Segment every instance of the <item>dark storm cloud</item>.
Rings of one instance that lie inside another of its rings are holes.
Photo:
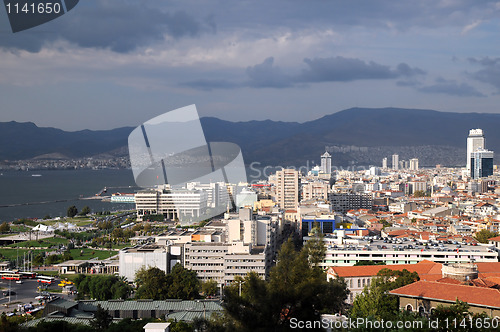
[[[248,67],[246,70],[246,73],[249,79],[247,85],[254,87],[265,87],[282,88],[289,87],[293,85],[293,78],[287,75],[285,75],[279,67],[273,65],[274,61],[274,57],[270,57],[265,59],[263,63]]]
[[[70,12],[55,20],[39,27],[16,34],[4,34],[0,40],[0,47],[6,47],[12,49],[21,49],[38,53],[45,43],[57,40],[64,40],[82,47],[91,48],[108,48],[113,51],[122,53],[131,51],[141,46],[145,46],[158,41],[162,41],[165,35],[175,38],[181,38],[186,36],[195,37],[205,31],[214,32],[216,28],[213,18],[208,17],[201,21],[197,20],[185,11],[181,10],[173,11],[165,11],[155,8],[148,7],[146,2],[135,3],[126,1],[118,2],[99,0],[81,4]]]
[[[304,59],[304,63],[308,66],[299,74],[294,75],[285,73],[280,67],[275,65],[273,57],[266,58],[262,63],[252,66],[246,67],[246,72],[247,80],[239,82],[232,82],[224,80],[200,79],[182,84],[193,88],[205,90],[224,88],[249,87],[258,88],[284,88],[302,86],[312,83],[329,82],[347,82],[359,80],[380,80],[401,78],[410,79],[419,75],[425,75],[426,72],[418,68],[413,68],[405,63],[401,63],[393,69],[389,66],[376,63],[372,61],[368,62],[355,58],[338,57],[324,58]]]
[[[426,93],[445,94],[454,96],[465,97],[487,97],[471,85],[464,83],[459,83],[454,80],[447,80],[442,78],[438,78],[435,83],[435,84],[418,88],[417,89],[418,91]]]
[[[491,85],[500,91],[500,58],[494,58],[486,57],[481,59],[471,58],[468,59],[470,63],[481,66],[483,68],[475,72],[467,74],[474,79],[481,82]]]
[[[391,69],[390,66],[378,64],[372,61],[366,62],[356,58],[346,58],[339,56],[328,58],[303,59],[308,66],[297,79],[301,82],[344,82],[367,79],[390,79],[402,77],[408,77],[425,74],[424,71],[418,68],[412,68],[404,63],[399,64],[395,69]]]

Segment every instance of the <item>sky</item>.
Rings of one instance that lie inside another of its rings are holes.
[[[409,1],[377,0],[319,0],[227,1],[187,0],[157,1],[135,0],[82,0],[76,7],[61,17],[35,28],[12,34],[4,6],[0,10],[0,121],[29,121],[41,126],[68,130],[103,129],[138,125],[162,113],[195,103],[200,116],[212,116],[231,121],[272,120],[305,122],[352,107],[395,107],[430,109],[452,112],[500,112],[500,2],[484,0],[431,0]]]

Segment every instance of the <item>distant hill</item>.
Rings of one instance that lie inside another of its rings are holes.
[[[390,108],[351,108],[306,123],[265,121],[232,122],[209,117],[201,119],[207,141],[225,141],[237,143],[242,148],[246,163],[257,161],[263,165],[303,165],[314,162],[319,163],[319,156],[327,149],[332,152],[332,163],[337,166],[358,165],[380,165],[382,157],[388,157],[390,164],[390,155],[394,153],[400,154],[400,159],[420,158],[420,165],[434,165],[438,163],[446,165],[465,165],[466,138],[470,128],[482,128],[485,132],[487,148],[500,153],[500,114],[476,113],[456,113],[427,110]],[[0,122],[0,160],[28,159],[43,155],[54,156],[63,156],[72,158],[97,155],[123,155],[127,153],[127,138],[133,127],[124,127],[111,130],[67,132],[59,129],[37,127],[34,123]]]

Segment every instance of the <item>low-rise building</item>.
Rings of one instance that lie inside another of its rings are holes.
[[[400,309],[415,312],[422,314],[430,314],[438,305],[449,306],[455,304],[457,299],[468,303],[470,311],[474,313],[485,313],[490,317],[495,317],[500,318],[500,291],[494,288],[470,286],[466,285],[421,280],[416,282],[391,291],[388,293],[398,296]]]

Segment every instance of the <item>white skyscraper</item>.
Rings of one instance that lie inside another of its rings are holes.
[[[331,155],[327,152],[325,152],[321,157],[321,173],[327,174],[331,174]]]
[[[409,166],[410,170],[417,171],[419,168],[419,160],[416,158],[412,158],[414,159],[410,159],[410,161],[408,162],[410,162]]]
[[[386,157],[382,159],[382,169],[387,169],[387,161],[388,161]]]
[[[399,155],[395,154],[393,155],[392,156],[392,169],[397,170],[399,169]]]
[[[299,200],[299,172],[293,169],[283,169],[276,172],[276,201],[282,209],[297,209]]]
[[[467,139],[467,170],[470,175],[471,169],[471,160],[473,157],[473,153],[479,149],[484,149],[485,147],[485,140],[484,135],[482,129],[472,129],[469,131],[469,135]]]

